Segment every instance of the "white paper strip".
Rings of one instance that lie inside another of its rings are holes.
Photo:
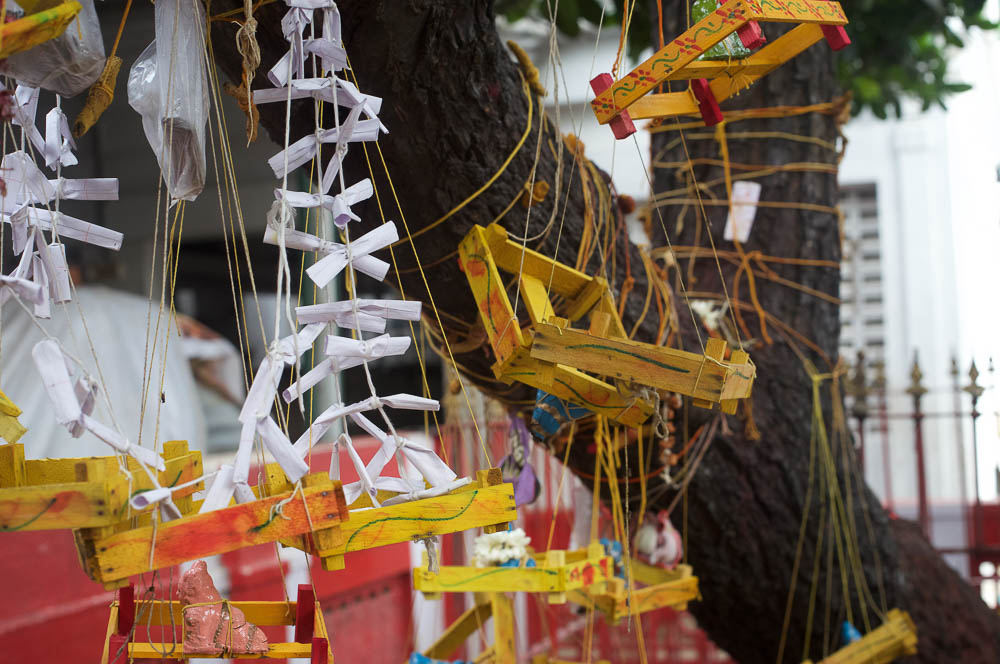
[[[38,228],[49,231],[53,230],[53,219],[58,233],[62,238],[70,238],[112,250],[119,250],[121,246],[123,237],[121,233],[72,217],[63,213],[42,208],[24,207],[10,215],[2,215],[3,221],[13,224],[20,223],[34,223]]]
[[[265,417],[257,423],[257,432],[261,437],[265,447],[275,459],[291,482],[295,484],[310,470],[301,455],[297,453],[288,439],[271,417]]]
[[[408,349],[412,340],[408,337],[395,337],[386,334],[366,340],[352,339],[334,335],[327,336],[325,353],[340,358],[359,358],[370,361],[376,360],[382,357],[393,355],[403,355]]]
[[[214,480],[208,490],[199,512],[201,514],[227,507],[232,499],[235,489],[233,479],[233,467],[229,465],[222,465],[217,472]]]
[[[82,421],[83,414],[74,391],[74,384],[67,369],[63,353],[57,342],[50,340],[44,340],[37,343],[32,350],[32,356],[46,392],[53,406],[53,412],[58,422],[65,426]]]
[[[283,150],[266,161],[277,179],[285,176],[285,154],[288,153],[288,173],[290,173],[316,156],[316,147],[318,143],[356,143],[364,141],[372,141],[377,140],[380,126],[378,120],[361,120],[354,125],[353,131],[346,123],[339,128],[322,129],[314,134],[307,134],[290,145],[287,150]],[[338,140],[343,133],[345,140]],[[261,92],[259,89],[254,97]],[[324,191],[330,191],[328,186]]]
[[[360,298],[356,302],[356,307],[359,312],[372,316],[387,319],[420,321],[421,304],[419,301],[370,299]],[[303,324],[320,323],[327,323],[345,314],[353,314],[355,307],[354,301],[349,300],[335,302],[300,306],[296,308],[296,316],[298,321]]]

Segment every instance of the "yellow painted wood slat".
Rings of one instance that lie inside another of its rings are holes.
[[[545,391],[567,401],[578,404],[624,425],[635,427],[646,421],[652,413],[652,405],[641,399],[623,397],[614,386],[569,366],[542,361],[530,357],[522,359],[518,358],[503,374],[502,379],[515,380]]]
[[[443,659],[450,656],[464,643],[467,638],[480,629],[492,614],[492,604],[487,601],[476,605],[466,611],[446,629],[433,645],[424,651],[424,655],[433,659]]]
[[[499,664],[516,664],[516,653],[514,621],[512,602],[504,593],[492,593],[489,598],[492,605],[492,614],[494,633],[494,654],[493,661]]]
[[[0,445],[0,488],[13,488],[23,486],[28,483],[27,463],[25,457],[23,444],[15,443]]]
[[[522,300],[533,324],[537,324],[549,320],[555,314],[545,286],[540,279],[527,274],[522,274],[520,280]]]
[[[55,38],[64,32],[68,25],[83,8],[76,0],[72,0],[49,9],[32,14],[6,24],[0,27],[0,58],[5,58]]]
[[[460,266],[466,277],[472,290],[492,348],[500,366],[506,364],[517,350],[525,345],[525,340],[506,292],[493,256],[486,243],[486,231],[480,226],[475,226],[466,236],[459,246],[459,254]]]
[[[830,25],[846,25],[848,21],[839,2],[823,0],[749,0],[748,5],[752,18],[760,21],[790,23],[806,23]]]
[[[692,576],[678,580],[634,590],[628,595],[619,598],[615,604],[613,619],[618,620],[629,617],[633,612],[641,614],[668,606],[680,610],[686,609],[687,602],[695,600],[698,596],[698,577]]]
[[[514,521],[516,514],[512,484],[504,483],[496,486],[478,487],[469,491],[357,512],[352,512],[349,519],[340,526],[345,540],[345,552],[358,551],[421,538]]]
[[[491,224],[484,232],[484,240],[488,245],[498,268],[515,275],[524,273],[535,277],[542,281],[550,292],[570,298],[576,298],[592,279],[589,275],[568,266],[510,239],[506,231],[498,224]],[[551,278],[551,288],[548,287]]]
[[[123,475],[104,480],[93,482],[84,482],[0,489],[0,533],[6,532],[106,526],[120,520],[120,515],[127,499],[127,482]]]
[[[168,643],[135,643],[129,644],[129,656],[136,659],[169,659],[174,660],[218,658],[219,655],[185,653],[182,644],[178,643],[172,653],[167,656],[163,655],[161,651],[170,653],[175,644]],[[278,643],[270,644],[267,653],[263,655],[249,654],[227,654],[225,659],[273,659],[310,658],[312,651],[311,643],[293,643]]]
[[[915,625],[907,612],[892,608],[888,613],[884,624],[867,634],[857,641],[846,646],[823,660],[820,664],[886,664],[906,655],[915,655],[918,650],[917,645],[918,641]]]
[[[0,389],[0,413],[15,417],[19,416],[22,412],[20,408]]]
[[[278,505],[292,494],[282,494],[201,514],[196,514],[158,525],[154,536],[153,526],[149,526],[114,534],[95,542],[96,568],[102,582],[108,582],[187,561],[302,534],[314,528],[318,530],[339,525],[346,516],[342,486],[327,479],[324,485],[305,488],[277,512]]]
[[[627,340],[595,337],[584,331],[568,329],[560,330],[545,324],[539,324],[532,346],[531,358],[568,365],[622,380],[674,392],[715,403],[725,398],[743,398],[749,395],[756,369],[748,359],[744,363],[730,364],[690,352]]]
[[[23,435],[27,430],[19,421],[17,417],[5,414],[0,414],[0,438],[9,443],[16,443]]]

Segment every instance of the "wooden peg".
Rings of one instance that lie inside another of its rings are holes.
[[[328,664],[328,643],[326,638],[314,637],[312,641],[311,659],[310,664]]]
[[[309,643],[313,641],[315,614],[315,601],[314,592],[310,584],[299,584],[296,605],[295,631],[294,638],[295,642],[300,643]]]
[[[26,482],[25,458],[23,444],[18,443],[0,444],[0,488],[11,488],[24,486]]]
[[[134,586],[128,585],[119,590],[117,629],[117,634],[128,638],[131,634],[135,619],[135,609]]]
[[[844,27],[837,25],[824,25],[820,26],[824,36],[832,51],[838,51],[850,45],[851,41]]]
[[[616,139],[621,140],[626,138],[636,132],[635,126],[627,110],[622,110],[613,118],[608,123]],[[610,73],[602,73],[591,80],[591,86],[595,94],[599,95],[613,85],[614,81]]]
[[[705,357],[721,362],[724,358],[725,352],[727,345],[724,340],[717,338],[709,338],[705,345]],[[712,401],[696,398],[692,400],[692,404],[697,407],[710,409],[714,406]],[[706,358],[705,362],[710,361]]]
[[[723,399],[720,404],[722,412],[730,415],[735,414],[738,406],[739,400],[733,399]],[[733,365],[738,365],[746,363],[749,359],[749,355],[746,351],[740,350],[734,350],[731,355],[730,362]]]
[[[589,334],[602,337],[606,336],[611,323],[611,316],[603,311],[595,311],[591,313],[590,319]]]
[[[723,120],[723,115],[716,99],[710,87],[708,80],[704,78],[692,79],[690,83],[691,89],[698,104],[699,110],[706,127],[715,126]]]

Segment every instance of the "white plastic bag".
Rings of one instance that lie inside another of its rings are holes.
[[[20,53],[11,56],[0,64],[0,72],[33,87],[41,87],[67,97],[72,97],[88,89],[98,78],[103,70],[106,61],[102,33],[93,0],[78,0],[83,9],[58,37]],[[13,0],[7,4],[10,13]]]
[[[206,20],[199,0],[158,0],[155,7],[155,39],[142,53],[131,68],[127,85],[129,103],[142,117],[144,131],[160,165],[167,188],[174,199],[194,200],[204,187],[206,166],[205,147],[206,126],[209,110],[207,79],[204,61],[203,27]]]

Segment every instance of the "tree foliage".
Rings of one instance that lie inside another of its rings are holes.
[[[924,111],[936,104],[944,108],[948,96],[970,89],[968,84],[950,78],[948,70],[949,55],[964,45],[964,37],[970,29],[997,29],[998,25],[988,20],[984,11],[985,0],[841,0],[850,20],[849,33],[853,43],[837,57],[838,76],[842,88],[853,93],[855,114],[868,107],[878,118],[886,118],[890,111],[900,117],[904,100],[916,100]],[[631,16],[628,34],[628,52],[631,58],[654,45],[654,20],[657,0],[614,0],[613,6],[597,0],[496,0],[497,12],[512,22],[531,16],[547,20],[552,19],[563,34],[576,37],[584,24],[621,25],[627,6]],[[664,6],[672,0],[659,0]]]

